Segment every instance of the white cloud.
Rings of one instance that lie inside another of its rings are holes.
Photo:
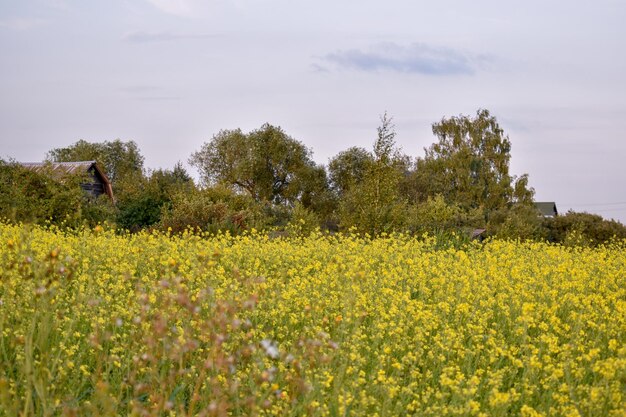
[[[407,73],[416,73],[428,75],[442,75],[473,74],[475,70],[473,62],[462,52],[448,48],[435,47],[419,43],[414,43],[408,46],[400,45],[391,42],[387,42],[375,46],[366,51],[357,49],[337,51],[326,56],[325,60],[340,67],[362,71],[371,72],[386,70]]]

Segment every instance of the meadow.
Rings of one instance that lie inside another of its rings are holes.
[[[99,228],[68,233],[54,228],[1,224],[0,229],[0,416],[81,416],[85,415],[180,416],[310,415],[315,416],[626,416],[626,242],[591,248],[495,240],[484,244],[448,245],[434,239],[395,235],[376,238],[350,235],[274,238],[253,232],[241,236],[184,234],[179,236],[145,232],[123,235]]]

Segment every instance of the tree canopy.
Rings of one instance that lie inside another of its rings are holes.
[[[335,168],[337,173],[345,173],[346,183],[349,187],[340,202],[339,209],[340,223],[344,228],[353,227],[360,231],[374,235],[383,232],[399,229],[404,225],[406,216],[406,202],[401,195],[399,185],[402,178],[405,159],[397,149],[395,140],[396,132],[391,118],[385,113],[381,118],[381,124],[377,129],[377,137],[373,146],[373,151],[367,158],[357,148],[348,154],[344,154],[341,159],[335,159],[336,164]],[[344,168],[338,164],[342,161],[348,162]]]
[[[244,191],[248,193],[257,201],[265,201],[278,204],[285,203],[292,203],[300,198],[305,190],[314,188],[306,179],[320,180],[320,175],[315,175],[316,165],[311,159],[311,151],[300,142],[286,134],[280,127],[265,124],[260,128],[245,134],[240,129],[219,131],[209,142],[203,144],[200,150],[192,154],[189,162],[198,169],[205,185],[225,185],[239,192]],[[325,175],[321,180],[325,182]]]
[[[547,220],[540,216],[533,202],[534,190],[529,186],[528,175],[515,176],[510,173],[511,142],[495,118],[487,110],[479,109],[475,114],[443,118],[431,126],[436,141],[425,149],[425,156],[412,159],[396,147],[396,132],[390,116],[383,114],[371,150],[353,146],[332,157],[327,166],[315,164],[310,149],[277,126],[267,124],[246,133],[239,129],[220,131],[191,155],[189,162],[199,170],[202,183],[197,186],[179,162],[172,170],[145,170],[143,158],[135,142],[118,140],[95,143],[80,140],[70,146],[52,149],[46,156],[52,162],[96,160],[111,180],[117,198],[115,203],[90,201],[81,190],[80,178],[60,179],[50,175],[30,173],[17,164],[0,162],[0,216],[15,221],[52,222],[76,225],[104,222],[132,231],[148,228],[164,228],[182,232],[188,226],[214,231],[225,230],[236,233],[252,228],[276,228],[282,233],[302,234],[320,227],[330,231],[354,230],[372,235],[395,231],[453,237],[466,236],[475,229],[486,229],[484,236],[596,244],[626,235],[624,225],[585,213],[572,213]]]
[[[348,191],[353,186],[363,181],[368,165],[373,162],[373,157],[371,153],[364,148],[356,147],[353,147],[341,152],[331,159],[328,166],[330,181],[333,189],[337,194],[341,195]]]
[[[513,203],[532,203],[533,190],[527,187],[527,176],[513,177],[509,172],[511,144],[509,139],[494,117],[486,110],[478,110],[475,116],[463,116],[444,118],[432,126],[432,130],[438,141],[425,150],[425,157],[417,159],[416,174],[416,185],[421,199],[442,195],[447,203],[454,203],[467,210],[479,208],[484,209],[486,219],[492,211],[508,206]]]

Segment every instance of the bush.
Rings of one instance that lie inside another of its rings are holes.
[[[186,192],[196,187],[191,178],[179,162],[172,170],[160,170],[152,171],[148,176],[121,181],[118,188],[124,191],[119,194],[118,206],[120,210],[116,221],[120,227],[135,232],[159,223],[163,210],[171,205],[172,198],[174,194]]]
[[[179,192],[173,195],[170,207],[164,207],[161,216],[159,227],[165,230],[169,230],[175,233],[180,233],[187,229],[198,229],[209,232],[215,232],[227,230],[234,234],[253,228],[264,228],[268,221],[263,214],[262,207],[249,196],[235,193],[228,189],[219,186],[205,189],[193,189],[183,192]]]
[[[135,232],[155,224],[159,222],[164,201],[148,193],[143,193],[125,201],[119,205],[120,209],[117,218],[117,223],[119,227]]]
[[[48,222],[65,227],[75,228],[85,224],[91,226],[103,222],[112,220],[115,208],[107,198],[94,199],[85,193],[80,187],[83,177],[79,175],[70,175],[59,178],[50,172],[39,173],[26,169],[19,164],[0,160],[0,216],[12,222],[22,222],[42,224]]]
[[[464,211],[458,204],[448,204],[440,194],[434,197],[430,197],[424,202],[412,207],[408,214],[408,220],[409,230],[413,233],[420,235],[426,233],[439,236],[440,235],[454,233],[483,226],[482,214],[479,210],[475,210],[468,212]]]
[[[541,226],[542,220],[537,211],[534,205],[522,204],[516,204],[509,208],[502,208],[491,213],[490,219],[487,227],[489,235],[504,239],[515,239],[532,240],[542,238],[544,233]]]
[[[569,211],[564,215],[545,220],[544,225],[548,240],[554,242],[563,243],[582,242],[586,245],[593,246],[608,242],[614,239],[626,239],[626,226],[617,221],[604,219],[599,215],[582,212]]]
[[[318,215],[313,211],[308,209],[299,203],[297,203],[291,212],[291,218],[286,227],[286,231],[292,236],[307,236],[320,227],[320,220]]]

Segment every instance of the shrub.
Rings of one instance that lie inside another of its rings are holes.
[[[49,172],[40,173],[29,170],[16,163],[0,161],[0,216],[13,222],[22,222],[42,224],[47,222],[66,227],[75,228],[84,224],[92,225],[113,219],[114,207],[107,198],[93,199],[79,187],[84,178],[79,175],[70,175],[60,178]]]
[[[545,220],[544,225],[548,240],[554,242],[571,244],[574,242],[593,246],[608,242],[614,239],[626,239],[626,226],[617,221],[604,219],[599,215],[582,212],[569,211],[564,215]]]
[[[235,193],[228,189],[219,186],[210,188],[189,190],[185,192],[179,192],[173,195],[170,207],[164,207],[161,215],[160,228],[178,233],[188,229],[198,229],[208,232],[215,232],[227,230],[233,233],[238,233],[251,228],[263,228],[267,222],[260,205],[247,195]]]

